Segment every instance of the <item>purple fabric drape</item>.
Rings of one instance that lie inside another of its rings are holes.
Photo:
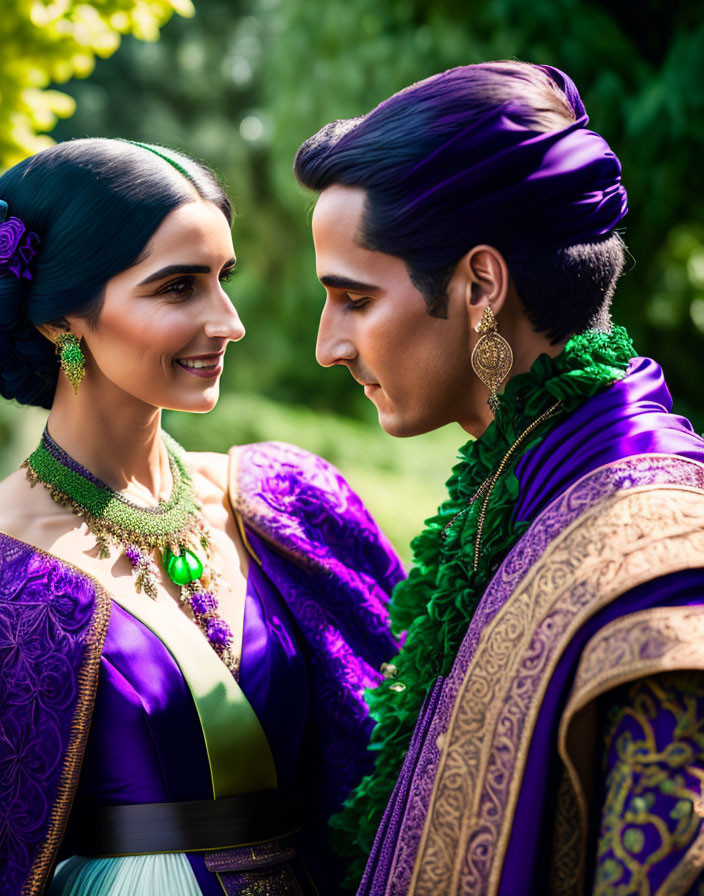
[[[531,519],[554,498],[591,470],[629,456],[647,453],[678,455],[704,463],[704,442],[685,418],[672,414],[672,400],[660,366],[649,358],[634,358],[626,377],[589,401],[582,409],[560,424],[537,446],[522,459],[516,471],[522,488],[515,512],[518,519]],[[501,896],[510,896],[529,879],[538,887],[545,885],[550,845],[539,835],[548,825],[552,814],[559,767],[554,745],[560,709],[564,704],[582,647],[598,629],[619,616],[650,607],[704,603],[704,569],[675,574],[649,583],[625,594],[587,624],[573,640],[555,672],[545,698],[532,743],[507,854],[500,892]]]
[[[8,896],[19,894],[26,880],[43,879],[39,868],[49,866],[64,831],[51,816],[54,804],[71,796],[79,772],[74,756],[81,753],[88,727],[72,724],[90,710],[94,694],[94,675],[85,672],[97,666],[109,615],[109,605],[104,595],[97,593],[91,580],[52,557],[34,551],[31,547],[0,533],[0,880]]]
[[[625,457],[647,453],[656,453],[676,455],[700,461],[704,460],[704,442],[693,430],[688,420],[672,413],[672,400],[660,366],[649,358],[634,358],[629,365],[627,376],[590,400],[579,410],[557,425],[544,439],[521,459],[516,470],[520,489],[515,512],[518,520],[531,520],[556,496],[564,491],[579,478],[592,470]]]

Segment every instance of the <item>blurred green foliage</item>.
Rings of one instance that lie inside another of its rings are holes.
[[[568,71],[579,85],[594,127],[605,135],[622,161],[630,203],[625,236],[636,262],[620,284],[614,316],[629,327],[640,351],[660,359],[679,405],[704,429],[704,407],[699,394],[697,361],[704,345],[701,269],[704,174],[699,160],[704,149],[704,21],[698,1],[663,4],[658,0],[612,4],[602,0],[433,0],[331,0],[325,4],[293,0],[199,0],[193,20],[171,20],[157,44],[128,40],[112,58],[100,63],[91,79],[67,85],[77,104],[76,114],[53,131],[57,140],[77,135],[117,135],[175,145],[209,161],[225,176],[239,212],[234,238],[242,267],[231,288],[249,332],[227,373],[229,388],[262,393],[274,399],[370,419],[369,405],[344,370],[320,371],[313,358],[315,323],[322,302],[309,232],[311,198],[298,188],[290,173],[297,145],[330,119],[360,115],[399,88],[447,67],[496,58],[514,58],[551,63]]]
[[[389,528],[399,546],[432,509],[410,483],[413,477],[438,500],[455,448],[464,438],[457,428],[405,444],[378,434],[374,412],[346,371],[318,369],[314,359],[315,330],[324,292],[317,282],[309,226],[313,199],[297,187],[290,172],[297,145],[331,119],[360,115],[403,86],[451,66],[499,58],[513,58],[553,64],[568,71],[579,86],[594,128],[605,135],[622,162],[631,211],[625,221],[625,237],[635,261],[617,291],[613,317],[628,327],[640,352],[660,360],[679,409],[704,430],[704,403],[699,390],[704,333],[704,174],[699,162],[704,148],[704,23],[699,2],[566,0],[388,0],[383,4],[369,0],[196,0],[196,15],[188,21],[175,17],[163,28],[160,41],[146,44],[128,37],[110,59],[100,60],[90,79],[71,81],[62,89],[76,100],[76,114],[55,126],[54,139],[94,135],[117,136],[172,145],[210,162],[225,178],[239,214],[233,233],[240,269],[229,288],[248,330],[247,338],[229,351],[222,406],[208,418],[168,419],[168,424],[185,443],[222,449],[241,438],[285,438],[317,449],[357,474],[366,499],[395,509],[405,528]]]
[[[86,78],[93,70],[96,56],[108,57],[118,49],[122,34],[130,34],[141,40],[153,41],[159,37],[159,29],[176,10],[187,17],[193,14],[192,0],[99,0],[90,4],[73,0],[3,0],[0,30],[0,169],[6,168],[53,143],[45,133],[53,127],[59,117],[70,117],[76,109],[73,97],[55,89],[47,89],[51,83],[62,83],[74,78]]]

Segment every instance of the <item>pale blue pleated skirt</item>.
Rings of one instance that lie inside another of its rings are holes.
[[[182,853],[106,858],[90,858],[74,856],[58,864],[47,896],[203,896],[187,857]]]

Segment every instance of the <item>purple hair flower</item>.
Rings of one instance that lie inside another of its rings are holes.
[[[37,251],[40,241],[37,234],[27,231],[24,224],[17,217],[11,217],[0,224],[0,276],[11,272],[19,279],[32,280],[32,275],[29,266]]]
[[[229,646],[233,640],[233,634],[228,624],[222,618],[216,617],[208,621],[207,632],[207,637],[210,643],[216,648],[223,649]]]

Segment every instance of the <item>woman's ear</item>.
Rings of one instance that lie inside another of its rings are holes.
[[[55,343],[57,338],[60,334],[70,330],[81,340],[83,333],[78,331],[67,318],[60,318],[53,322],[46,323],[35,325],[37,330],[46,338],[51,342]]]

